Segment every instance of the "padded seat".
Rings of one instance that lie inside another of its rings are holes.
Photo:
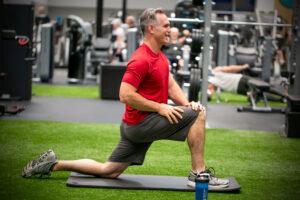
[[[248,82],[248,84],[250,87],[257,88],[262,91],[268,91],[270,88],[270,84],[261,80],[255,79],[250,79]]]

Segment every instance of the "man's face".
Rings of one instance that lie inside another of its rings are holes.
[[[178,39],[179,33],[178,29],[177,29],[173,27],[172,29],[171,27],[171,31],[170,34],[171,40],[177,41],[176,40]]]
[[[156,14],[157,23],[155,24],[153,24],[153,35],[155,39],[156,39],[159,44],[164,45],[169,43],[170,41],[170,23],[166,15],[164,14]]]

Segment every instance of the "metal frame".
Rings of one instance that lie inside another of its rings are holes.
[[[206,107],[207,107],[207,98],[208,78],[208,69],[211,64],[210,46],[210,42],[211,22],[211,16],[212,6],[212,2],[211,0],[207,0],[206,2],[205,0],[204,15],[205,22],[204,25],[204,34],[203,51],[202,55],[203,55],[202,59],[203,57],[202,73],[202,77],[201,96],[201,104]]]
[[[261,26],[268,26],[285,27],[292,27],[292,25],[290,24],[284,24],[270,23],[256,22],[252,22],[234,21],[227,21],[211,20],[211,24],[218,24],[235,25],[244,25]],[[198,23],[205,23],[206,20],[201,20],[197,18],[193,19],[181,18],[169,18],[170,23],[171,22],[175,22]]]

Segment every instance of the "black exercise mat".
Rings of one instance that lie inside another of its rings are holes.
[[[189,191],[194,191],[194,188],[187,186],[187,177],[165,176],[140,175],[122,174],[116,179],[110,179],[81,174],[75,173],[73,171],[67,181],[67,186],[74,187],[81,187],[104,188],[127,189],[154,190],[166,190]],[[230,180],[229,187],[220,189],[209,189],[209,191],[214,192],[236,192],[240,190],[240,186],[234,177],[227,178]]]

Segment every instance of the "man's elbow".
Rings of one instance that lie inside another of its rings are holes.
[[[127,104],[129,101],[130,103],[130,100],[132,97],[131,93],[127,91],[128,92],[121,91],[120,90],[119,95],[120,102]]]
[[[124,103],[128,102],[125,100],[127,99],[127,95],[124,93],[120,91],[119,94],[119,96],[120,102]]]
[[[128,104],[133,99],[135,95],[134,96],[135,92],[135,88],[132,86],[128,84],[124,83],[122,83],[120,87],[119,94],[119,98],[122,103]]]

